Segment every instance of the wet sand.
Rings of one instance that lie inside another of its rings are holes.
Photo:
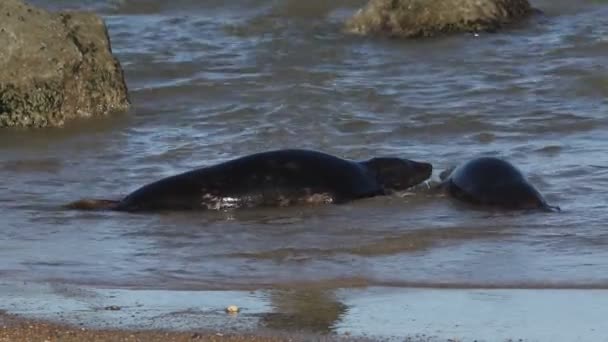
[[[219,341],[223,342],[232,341],[286,341],[290,339],[286,338],[265,336],[241,335],[229,335],[225,336],[219,333],[174,332],[152,331],[137,331],[103,330],[82,328],[78,328],[38,321],[28,320],[10,315],[0,314],[0,324],[2,328],[0,331],[0,341],[49,341],[63,341],[67,342],[74,341],[127,341],[131,342],[138,341],[173,341],[177,342],[182,341]]]
[[[604,318],[608,312],[608,290],[572,289],[451,289],[376,287],[349,289],[302,289],[243,291],[111,289],[88,286],[47,283],[1,282],[0,287],[0,310],[5,310],[0,326],[5,326],[0,335],[0,341],[81,341],[183,341],[197,339],[212,341],[434,341],[569,341],[608,341]],[[227,314],[224,308],[234,304],[240,307],[239,314]]]
[[[6,314],[0,314],[0,341],[33,341],[43,341],[47,342],[60,341],[64,342],[79,341],[97,341],[136,342],[140,341],[153,342],[209,341],[226,342],[248,342],[265,341],[269,342],[282,341],[373,341],[369,339],[317,335],[309,334],[287,334],[273,333],[243,334],[227,334],[208,332],[181,332],[159,331],[139,331],[79,328],[39,321],[29,320]]]

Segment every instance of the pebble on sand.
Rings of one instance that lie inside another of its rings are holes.
[[[240,308],[238,306],[234,305],[228,305],[230,306],[226,307],[225,311],[230,314],[235,314],[239,312],[240,310]]]

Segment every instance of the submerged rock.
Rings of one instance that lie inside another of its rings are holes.
[[[370,0],[366,7],[360,10],[346,22],[346,30],[353,33],[362,34],[380,34],[395,37],[409,38],[433,36],[446,33],[492,31],[530,16],[534,11],[527,0]]]
[[[66,119],[103,114],[116,110],[125,110],[130,106],[122,69],[118,61],[112,54],[106,27],[102,19],[95,14],[77,12],[53,13],[27,5],[22,0],[0,0],[0,127],[31,127],[62,126]]]

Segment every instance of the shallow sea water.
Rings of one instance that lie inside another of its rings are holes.
[[[605,194],[608,189],[608,117],[608,5],[600,2],[532,1],[545,15],[500,33],[465,34],[420,41],[403,41],[352,36],[341,32],[341,23],[364,2],[312,0],[303,4],[295,0],[189,1],[53,1],[37,0],[44,7],[96,10],[107,22],[114,52],[125,70],[133,108],[130,113],[71,123],[63,129],[1,132],[0,141],[1,276],[12,279],[125,288],[177,290],[250,290],[307,284],[327,289],[363,286],[482,288],[608,288],[608,213]],[[59,206],[82,197],[116,198],[161,177],[260,151],[287,147],[312,148],[356,160],[386,155],[433,162],[435,173],[479,155],[503,156],[518,166],[561,213],[515,212],[475,210],[422,190],[391,197],[369,199],[344,205],[197,213],[139,214],[65,211]]]

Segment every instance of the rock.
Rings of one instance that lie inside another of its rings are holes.
[[[494,31],[504,26],[521,20],[531,15],[535,11],[527,0],[370,0],[366,7],[360,10],[346,22],[346,31],[361,34],[379,34],[394,37],[407,38],[426,37],[449,33],[466,32]]]
[[[33,127],[62,126],[67,119],[104,114],[117,110],[125,110],[130,106],[122,69],[117,59],[113,57],[106,27],[102,19],[95,14],[79,12],[53,13],[27,5],[22,0],[0,0],[0,127]]]

